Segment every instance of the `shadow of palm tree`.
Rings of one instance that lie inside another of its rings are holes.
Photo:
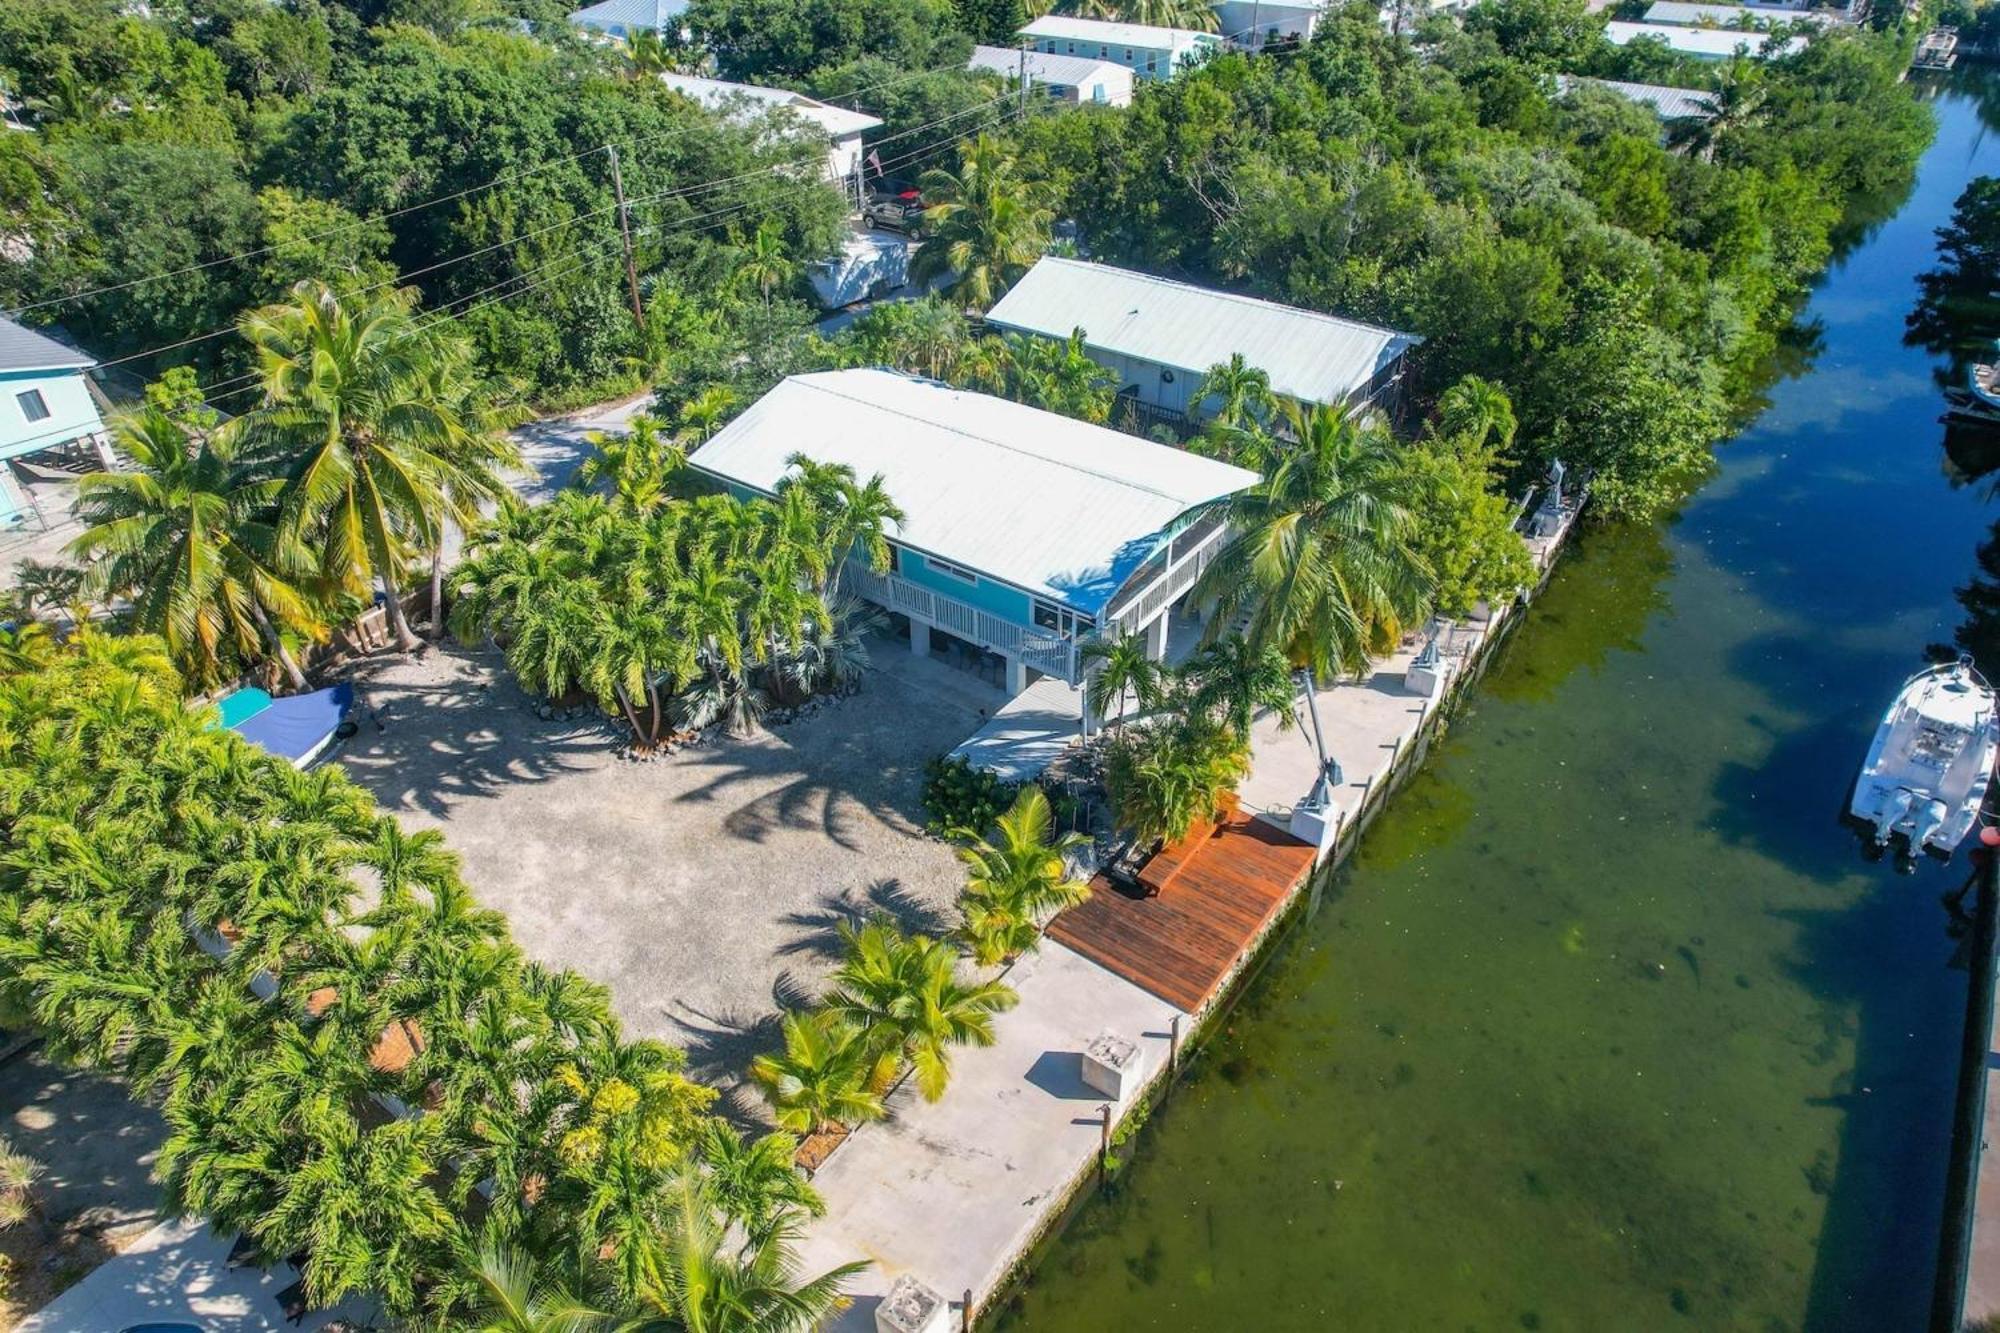
[[[832,963],[843,954],[842,929],[859,929],[870,917],[887,916],[906,932],[942,936],[952,930],[952,923],[943,912],[894,878],[882,878],[857,891],[851,889],[823,895],[816,907],[786,914],[780,920],[802,933],[778,949],[780,956],[809,955]]]
[[[430,647],[419,661],[388,653],[357,662],[349,673],[358,694],[357,734],[335,750],[336,761],[388,811],[421,811],[443,819],[459,801],[496,796],[511,786],[543,781],[604,762],[617,737],[604,721],[545,721],[535,715],[530,698],[506,672],[498,651],[447,644]]]

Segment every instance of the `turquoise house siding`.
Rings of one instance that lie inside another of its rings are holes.
[[[931,567],[929,559],[920,553],[899,547],[898,573],[909,582],[963,602],[987,613],[1025,627],[1032,627],[1031,600],[1027,594],[1010,586],[981,576],[973,583]]]
[[[54,447],[76,437],[101,432],[104,428],[80,370],[33,370],[0,373],[0,459],[7,459]],[[30,421],[19,396],[38,390],[50,415],[45,419]]]

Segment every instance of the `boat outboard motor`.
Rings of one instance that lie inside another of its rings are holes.
[[[1886,844],[1894,830],[1908,815],[1916,799],[1916,793],[1905,787],[1900,787],[1886,799],[1876,823],[1876,841],[1881,844]]]
[[[1917,815],[1910,837],[1910,844],[1913,851],[1921,849],[1932,835],[1942,827],[1947,817],[1948,811],[1944,801],[1933,798],[1925,803]]]

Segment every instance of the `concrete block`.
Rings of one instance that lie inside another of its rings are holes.
[[[897,1278],[875,1313],[876,1333],[946,1333],[949,1320],[949,1307],[947,1299],[909,1274]]]
[[[1093,1039],[1081,1055],[1081,1077],[1085,1084],[1120,1105],[1139,1086],[1143,1060],[1139,1043],[1106,1030]]]
[[[1412,663],[1406,670],[1404,681],[1406,692],[1434,701],[1443,696],[1454,665],[1452,659],[1437,657],[1427,664]]]
[[[1289,832],[1295,837],[1314,846],[1316,850],[1316,861],[1323,861],[1331,852],[1341,826],[1340,807],[1330,802],[1321,807],[1302,804],[1293,809],[1289,822]]]

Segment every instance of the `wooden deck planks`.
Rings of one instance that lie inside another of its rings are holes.
[[[1129,897],[1101,875],[1094,881],[1091,899],[1057,916],[1048,933],[1077,952],[1187,1012],[1196,1012],[1209,1002],[1285,904],[1292,890],[1312,868],[1313,848],[1261,820],[1246,815],[1234,817],[1197,846],[1170,849],[1185,865],[1161,894],[1152,898]]]

